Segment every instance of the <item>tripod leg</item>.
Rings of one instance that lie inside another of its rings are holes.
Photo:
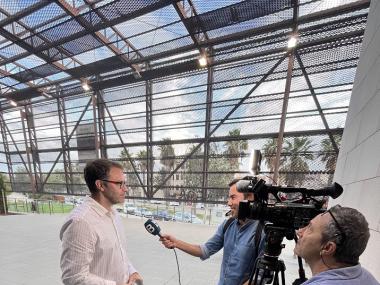
[[[274,276],[274,280],[273,285],[279,285],[279,280],[278,271],[276,271]]]
[[[282,285],[285,285],[285,274],[284,270],[281,270]]]

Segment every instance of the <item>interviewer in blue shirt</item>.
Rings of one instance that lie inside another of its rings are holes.
[[[311,269],[313,277],[307,281],[302,284],[307,285],[311,284],[318,285],[380,285],[373,276],[359,264],[359,256],[364,252],[370,235],[367,221],[361,213],[354,209],[337,205],[333,207],[324,213],[317,216],[311,221],[308,226],[301,229],[297,232],[299,239],[294,250],[295,254],[305,259]]]
[[[259,221],[246,219],[246,220],[237,220],[238,214],[239,202],[243,200],[253,200],[253,193],[239,193],[236,187],[236,183],[240,179],[235,179],[228,185],[230,186],[228,202],[231,211],[231,215],[234,219],[223,233],[227,220],[222,223],[218,228],[216,232],[206,243],[201,245],[191,244],[176,238],[170,235],[162,235],[161,241],[166,248],[177,248],[187,253],[205,260],[223,248],[223,258],[218,285],[238,285],[242,284],[248,280],[250,274],[253,269],[256,258],[256,252],[260,252],[264,244],[264,233],[261,234],[260,251],[256,250],[255,241],[256,229]]]

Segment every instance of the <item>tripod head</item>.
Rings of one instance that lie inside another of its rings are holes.
[[[283,261],[278,259],[284,246],[282,243],[284,236],[289,240],[294,238],[295,234],[294,230],[290,229],[286,227],[282,227],[276,226],[272,224],[265,224],[264,231],[266,235],[265,240],[265,246],[263,255],[257,259],[255,268],[251,275],[249,284],[269,284],[273,282],[274,277],[278,284],[278,272],[282,273],[283,282],[285,279],[284,275],[285,267]],[[252,283],[253,277],[254,279],[254,283]]]

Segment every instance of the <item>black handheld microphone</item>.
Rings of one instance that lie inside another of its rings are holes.
[[[145,228],[149,233],[153,235],[157,235],[161,238],[162,237],[160,233],[161,231],[161,230],[158,224],[154,221],[150,219],[148,219],[144,224]]]

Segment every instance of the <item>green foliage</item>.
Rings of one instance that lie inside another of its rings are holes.
[[[314,159],[313,155],[310,151],[313,145],[311,139],[307,137],[295,137],[291,139],[287,138],[284,141],[280,163],[280,167],[279,172],[284,172],[285,184],[294,186],[301,185],[303,180],[307,174],[302,172],[309,172],[309,167],[308,162]],[[267,140],[263,147],[263,150],[265,159],[265,163],[268,168],[270,172],[273,172],[275,167],[276,154],[277,150],[277,138],[272,138]]]
[[[5,179],[4,175],[0,173],[0,214],[4,214],[8,212],[7,209],[7,205],[6,190]]]
[[[339,153],[336,153],[332,143],[329,137],[323,139],[321,143],[322,151],[318,155],[319,158],[321,158],[321,161],[325,162],[325,166],[327,170],[331,171],[335,171],[338,154]],[[341,141],[341,135],[334,135],[333,137],[338,148],[340,147]]]
[[[230,167],[230,171],[235,171],[239,170],[240,163],[239,162],[240,157],[241,157],[248,148],[248,144],[247,140],[232,140],[230,141],[226,141],[224,145],[226,149],[224,153],[228,159],[229,167]],[[240,137],[240,129],[234,129],[230,131],[229,130],[228,136],[233,137]]]
[[[163,138],[162,141],[168,144],[161,145],[159,146],[160,154],[160,163],[169,171],[173,169],[175,165],[175,161],[174,156],[175,158],[175,153],[174,148],[171,143],[171,139],[169,138]]]
[[[285,146],[283,147],[283,151],[286,156],[285,160],[283,164],[282,170],[288,172],[285,174],[286,184],[288,185],[292,185],[294,186],[303,184],[302,182],[306,175],[301,172],[308,172],[309,168],[308,161],[314,160],[314,157],[310,150],[312,146],[310,138],[304,137],[294,137],[293,140],[285,140]],[[294,173],[288,173],[292,171]]]
[[[332,182],[333,178],[333,173],[335,172],[338,155],[338,154],[335,150],[331,141],[329,137],[328,137],[324,139],[323,139],[321,143],[322,150],[318,155],[322,162],[325,162],[325,167],[327,171],[332,172],[329,174],[328,181],[329,186]],[[334,135],[333,137],[338,148],[340,147],[342,135]]]
[[[263,152],[265,159],[265,163],[270,172],[274,173],[276,157],[277,149],[277,138],[271,138],[266,141],[263,147]]]
[[[128,159],[128,155],[125,149],[123,149],[120,154],[120,159],[121,157],[122,161],[121,163],[124,168],[124,170],[126,173],[126,179],[129,186],[128,189],[130,193],[131,196],[136,195],[135,191],[137,191],[137,185],[139,185],[139,182],[137,177],[134,172],[132,165]],[[129,154],[131,158],[132,155],[133,154]]]
[[[29,183],[31,182],[30,178],[25,168],[20,166],[18,166],[14,171],[14,178],[16,182]]]

